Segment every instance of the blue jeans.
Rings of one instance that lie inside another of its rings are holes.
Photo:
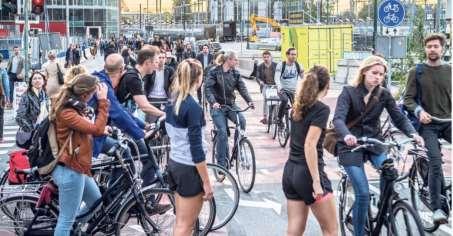
[[[361,166],[343,166],[352,184],[355,196],[355,202],[354,202],[352,218],[354,229],[354,236],[361,236],[365,235],[365,226],[370,200],[370,195],[367,177],[364,168],[364,163],[362,163]],[[378,155],[372,155],[370,159],[375,169],[380,168],[383,162],[387,157],[385,153]],[[380,187],[381,193],[383,190],[384,182],[381,177],[380,182]]]
[[[222,166],[226,168],[226,160],[228,152],[227,120],[227,118],[232,121],[236,124],[236,113],[228,110],[218,109],[211,109],[211,116],[213,120],[214,124],[217,129],[216,143],[217,157],[216,155],[217,163]],[[239,112],[239,121],[241,129],[245,130],[246,122],[244,116]],[[238,109],[237,105],[232,105],[233,109]],[[236,138],[238,134],[235,134],[235,138]]]
[[[52,177],[55,183],[58,187],[59,199],[59,206],[60,208],[57,225],[54,234],[56,236],[69,236],[75,220],[76,216],[82,213],[84,213],[85,209],[88,209],[102,196],[93,178],[75,171],[67,167],[57,165],[52,173]],[[82,200],[85,204],[85,206],[82,210],[81,205]]]

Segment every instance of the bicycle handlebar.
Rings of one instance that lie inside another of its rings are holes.
[[[395,147],[400,147],[406,144],[411,142],[415,142],[416,141],[412,138],[409,138],[404,140],[400,142],[388,141],[390,142],[383,142],[374,138],[362,137],[357,140],[357,141],[362,143],[364,143],[352,149],[351,152],[355,152],[361,149],[365,149],[377,145],[383,146],[388,148]]]
[[[147,139],[151,137],[154,137],[161,128],[162,127],[162,123],[164,122],[166,118],[165,116],[162,116],[158,118],[159,119],[155,121],[154,126],[150,130],[145,133],[145,139]]]
[[[240,110],[242,109],[235,109],[232,107],[228,105],[221,105],[221,108],[226,108],[231,111],[236,112],[244,112],[250,109],[251,107],[252,109],[252,106],[248,106],[244,109]]]
[[[431,116],[431,120],[434,121],[441,123],[448,123],[452,122],[452,119],[450,118],[440,118],[433,116]]]

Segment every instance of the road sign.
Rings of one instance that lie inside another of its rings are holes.
[[[395,27],[401,24],[404,19],[405,15],[405,11],[404,7],[400,1],[398,0],[383,0],[379,6],[378,12],[378,16],[379,20],[384,26],[389,27]]]

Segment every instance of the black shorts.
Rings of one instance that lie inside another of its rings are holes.
[[[167,181],[169,185],[171,190],[177,192],[180,196],[185,197],[192,197],[197,195],[203,192],[203,187],[201,178],[195,166],[186,165],[184,164],[178,163],[170,159],[168,165],[168,175]]]
[[[314,203],[315,199],[313,196],[312,178],[308,168],[305,164],[298,163],[292,160],[288,160],[285,165],[284,170],[282,181],[283,190],[287,199],[294,200],[300,200],[304,201],[306,205],[310,205]],[[331,183],[324,171],[322,166],[319,166],[319,171],[321,186],[323,189],[325,194],[328,193],[332,193],[332,188]]]

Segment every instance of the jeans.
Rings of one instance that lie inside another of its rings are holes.
[[[445,183],[444,182],[444,177],[442,167],[442,159],[441,148],[438,139],[442,138],[451,144],[451,123],[445,123],[441,124],[437,123],[433,123],[429,124],[420,126],[420,133],[424,140],[425,141],[425,145],[428,151],[427,153],[429,160],[429,168],[428,181],[431,199],[431,205],[434,210],[441,209],[442,205],[440,195],[445,194],[443,191]]]
[[[88,209],[102,196],[93,178],[75,171],[67,167],[57,165],[52,173],[52,177],[55,183],[58,187],[59,199],[59,206],[60,208],[57,225],[54,234],[56,236],[69,236],[75,220],[76,216],[82,213],[84,213],[85,209]],[[82,210],[81,205],[82,200],[85,204],[85,206]]]
[[[141,157],[142,167],[141,177],[143,181],[142,187],[150,185],[155,181],[156,175],[155,169],[156,165],[152,156],[146,156]],[[118,141],[112,138],[107,137],[102,148],[102,152],[105,153],[117,143]],[[137,143],[139,153],[143,155],[144,154],[148,154],[148,149],[143,138],[139,140],[135,140],[136,145]],[[121,174],[122,170],[121,168],[117,168],[112,171],[112,174],[109,183],[113,183]],[[137,155],[134,147],[126,151],[123,157],[125,159],[131,159],[131,155]],[[149,153],[152,155],[152,152]]]
[[[361,166],[343,166],[352,184],[355,196],[355,200],[353,208],[353,218],[352,218],[354,229],[354,236],[361,236],[365,235],[364,230],[369,206],[370,198],[370,194],[369,190],[367,177],[362,162]],[[376,169],[381,167],[383,161],[387,158],[386,154],[381,154],[379,155],[372,155],[370,159],[373,165]],[[381,176],[380,183],[380,187],[382,193],[383,189],[384,182]]]
[[[227,128],[228,130],[227,122],[227,118],[232,121],[236,124],[236,112],[220,109],[211,109],[211,116],[215,126],[217,128],[216,145],[217,154],[216,158],[219,165],[226,167],[226,162],[228,151],[228,145]],[[239,112],[239,124],[241,129],[245,131],[246,123],[244,116]],[[231,107],[234,109],[239,109],[235,104]],[[238,134],[235,133],[235,140]]]
[[[282,91],[279,93],[280,101],[278,116],[278,119],[281,120],[287,111],[288,102],[292,102],[294,98],[294,93],[287,91]]]
[[[11,91],[10,88],[10,84],[9,77],[8,79],[4,79],[3,78],[2,83],[4,90],[5,98],[7,103],[11,102],[10,101],[10,95]]]
[[[9,100],[12,104],[14,100],[15,81],[17,80],[17,75],[14,73],[8,73],[9,77]]]

